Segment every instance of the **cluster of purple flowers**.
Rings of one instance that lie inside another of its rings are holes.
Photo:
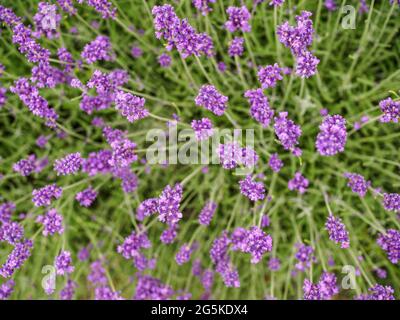
[[[82,3],[85,1],[88,5],[92,7],[99,13],[100,13],[103,19],[110,19],[108,18],[115,19],[116,17],[116,9],[109,0],[78,0],[78,2]]]
[[[229,56],[233,57],[236,56],[241,56],[243,55],[244,47],[243,49],[244,39],[241,37],[235,37],[231,42],[229,46],[228,51]]]
[[[274,65],[268,65],[264,67],[260,67],[258,71],[258,77],[260,84],[261,82],[262,89],[272,88],[276,86],[277,81],[279,81],[283,79],[282,74],[282,70],[276,62]]]
[[[238,142],[234,141],[219,145],[218,152],[219,159],[221,164],[224,169],[234,169],[239,165],[243,165],[249,168],[254,167],[258,161],[258,156],[256,152],[252,148],[248,147],[243,147],[245,148],[240,147]]]
[[[393,101],[390,97],[381,101],[380,100],[379,106],[383,114],[380,119],[380,121],[384,123],[389,122],[398,123],[400,118],[400,101]]]
[[[33,17],[35,25],[35,31],[34,36],[39,38],[43,35],[50,39],[54,38],[59,37],[59,31],[58,33],[59,26],[61,19],[61,15],[57,13],[57,6],[49,3],[41,2],[38,5],[38,11]]]
[[[61,275],[68,274],[72,273],[75,269],[76,268],[72,265],[72,261],[71,254],[69,251],[63,251],[56,257],[55,262],[55,266],[57,275]]]
[[[0,225],[0,242],[5,241],[12,245],[14,245],[21,240],[24,236],[24,231],[23,226],[16,222],[5,222],[7,223],[2,223],[2,225]]]
[[[396,230],[392,229],[390,229],[384,234],[382,234],[378,237],[377,242],[380,247],[384,250],[385,250],[388,256],[388,258],[393,264],[397,264],[400,259],[400,232]]]
[[[300,15],[296,17],[297,25],[294,27],[290,25],[287,21],[278,27],[277,32],[280,42],[284,44],[286,47],[290,48],[297,61],[296,74],[302,78],[306,78],[310,77],[316,73],[317,67],[320,61],[309,51],[306,49],[312,44],[314,31],[312,21],[309,17],[313,14],[307,11],[302,11]]]
[[[360,197],[364,197],[366,194],[368,190],[371,185],[371,181],[366,181],[365,179],[362,175],[354,173],[345,173],[344,176],[348,179],[348,183],[347,186],[351,188],[353,192],[359,194]]]
[[[262,89],[252,89],[246,91],[244,95],[248,100],[250,104],[250,113],[253,118],[257,121],[264,127],[268,127],[274,115],[274,110],[270,106],[267,98],[263,93]]]
[[[240,181],[239,180],[240,189],[241,193],[252,201],[256,201],[264,199],[265,195],[265,188],[263,183],[254,181],[250,175],[244,179]]]
[[[385,209],[385,210],[392,211],[397,212],[395,213],[400,213],[400,194],[394,193],[385,193],[383,196],[383,205]]]
[[[49,206],[51,203],[53,198],[56,199],[60,198],[62,194],[62,188],[57,186],[56,184],[51,184],[39,189],[34,189],[32,192],[32,200],[36,207],[45,206]]]
[[[196,247],[195,245],[191,245],[187,243],[184,243],[180,248],[175,257],[175,261],[176,261],[178,265],[181,265],[188,262],[190,259],[192,253],[195,249]]]
[[[208,201],[204,206],[199,215],[199,223],[203,225],[209,225],[214,215],[217,208],[217,204],[211,201]]]
[[[315,257],[313,256],[314,250],[311,246],[308,246],[302,243],[298,243],[296,244],[297,252],[295,253],[295,257],[298,261],[295,266],[296,269],[300,271],[304,271],[309,268],[314,261],[315,261]]]
[[[349,235],[345,225],[343,224],[341,219],[332,215],[329,215],[326,222],[325,226],[329,234],[329,239],[337,243],[340,243],[342,249],[343,248],[348,248],[350,244]]]
[[[200,141],[201,140],[205,140],[212,136],[214,132],[212,125],[211,120],[207,118],[203,118],[200,120],[193,120],[191,124],[193,131],[194,129],[196,140]]]
[[[8,278],[12,276],[16,270],[20,268],[26,260],[30,257],[33,244],[32,240],[25,240],[17,243],[14,247],[12,251],[7,258],[6,262],[0,267],[0,275],[6,278]]]
[[[201,106],[209,110],[218,116],[222,116],[224,113],[227,106],[228,98],[220,93],[218,91],[213,85],[203,85],[200,89],[198,94],[195,100],[196,105]]]
[[[243,32],[249,32],[251,31],[251,27],[249,23],[249,21],[251,17],[251,15],[246,6],[236,7],[231,6],[227,8],[226,12],[228,15],[228,20],[225,24],[225,28],[230,32],[235,32],[236,30],[240,30]]]
[[[334,273],[324,272],[321,276],[319,281],[317,284],[313,284],[309,279],[305,279],[303,287],[304,295],[304,300],[329,300],[335,295],[339,293],[339,288],[337,284],[337,279]]]
[[[275,133],[282,145],[285,150],[291,150],[296,156],[298,149],[295,147],[299,144],[298,140],[302,133],[301,127],[295,124],[291,119],[287,118],[288,112],[280,112],[278,117],[275,117],[274,120],[275,121],[274,126]]]
[[[83,160],[80,153],[76,152],[77,153],[72,153],[60,159],[55,160],[54,165],[54,169],[57,173],[57,175],[68,175],[77,173],[81,168],[82,162]]]
[[[63,223],[63,219],[62,215],[59,214],[56,209],[51,209],[44,215],[39,215],[36,219],[36,221],[44,226],[42,233],[46,238],[49,235],[54,235],[55,233],[62,234],[64,231]]]
[[[278,154],[276,153],[275,153],[271,155],[268,163],[269,167],[275,172],[279,172],[283,166],[284,165],[282,160],[280,159]]]
[[[291,190],[296,190],[301,194],[305,193],[306,192],[309,185],[309,181],[305,177],[304,178],[300,172],[296,172],[294,178],[288,181],[288,189]]]
[[[371,293],[367,294],[363,294],[357,297],[356,296],[356,300],[395,300],[394,295],[394,291],[392,287],[390,286],[385,286],[377,284],[376,284],[367,290]]]
[[[166,4],[161,6],[153,6],[152,13],[154,17],[154,24],[156,31],[156,36],[159,40],[162,38],[167,41],[167,49],[170,50],[175,47],[176,47],[182,58],[186,58],[192,55],[199,56],[203,54],[209,57],[214,55],[214,46],[211,37],[205,33],[197,33],[195,29],[188,23],[187,19],[180,20],[176,14],[173,7],[170,5]]]
[[[173,289],[169,286],[163,283],[158,279],[150,276],[141,274],[137,274],[138,282],[137,280],[136,291],[134,297],[135,300],[170,300],[175,293]]]
[[[97,197],[98,193],[96,190],[91,187],[89,187],[84,190],[78,193],[77,194],[75,198],[80,204],[82,206],[86,207],[90,207]]]
[[[85,46],[81,54],[82,58],[89,64],[92,64],[97,61],[102,60],[107,61],[111,61],[115,60],[115,55],[112,48],[111,42],[107,36],[98,36],[95,40],[85,45]]]
[[[347,140],[346,121],[341,115],[335,115],[331,116],[329,115],[325,117],[322,123],[319,127],[320,131],[316,139],[316,147],[319,153],[323,156],[331,156],[335,155],[344,151],[346,142]]]
[[[193,5],[196,9],[200,11],[203,16],[207,15],[210,11],[211,13],[212,9],[210,6],[211,3],[215,3],[217,1],[215,0],[192,0]]]
[[[170,66],[172,61],[172,59],[169,54],[163,53],[158,57],[158,61],[161,67],[166,68]]]
[[[121,112],[122,116],[126,117],[129,122],[133,122],[146,117],[150,114],[144,107],[145,99],[133,95],[129,93],[125,93],[122,91],[117,91],[115,99],[115,103],[116,109]]]
[[[235,229],[231,236],[232,246],[232,250],[236,251],[237,250],[246,253],[250,253],[252,257],[251,259],[251,263],[255,264],[260,262],[264,254],[272,250],[272,237],[264,232],[259,228],[257,226],[253,226],[248,230],[241,228]]]

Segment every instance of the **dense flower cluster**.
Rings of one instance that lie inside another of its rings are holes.
[[[226,12],[228,15],[228,20],[225,24],[226,29],[230,32],[235,32],[236,30],[240,30],[243,32],[249,32],[251,31],[251,27],[249,23],[249,21],[251,17],[250,13],[246,7],[246,6],[239,7],[235,7],[231,6],[227,8]]]
[[[63,223],[63,219],[62,215],[59,214],[56,209],[51,209],[44,215],[39,215],[36,219],[37,222],[43,225],[43,229],[42,233],[44,236],[53,235],[56,233],[62,234],[64,232]]]
[[[390,97],[382,101],[378,104],[383,114],[380,119],[380,121],[385,123],[387,122],[391,122],[398,123],[400,118],[400,101],[393,101]]]
[[[193,120],[191,124],[193,131],[194,129],[196,139],[199,141],[201,140],[205,140],[212,136],[214,131],[212,127],[212,124],[210,119],[206,118],[202,118],[201,120]]]
[[[301,127],[288,118],[287,119],[288,113],[286,112],[280,112],[278,117],[273,118],[275,122],[274,126],[275,134],[276,134],[284,149],[294,152],[299,142],[298,140],[302,133]]]
[[[320,131],[316,139],[316,147],[319,153],[323,156],[331,156],[335,155],[344,151],[345,145],[347,140],[346,121],[341,115],[335,115],[331,116],[329,115],[325,117],[322,123],[319,127]]]
[[[371,184],[371,182],[370,181],[366,181],[364,177],[361,175],[353,173],[345,173],[344,176],[348,179],[348,183],[347,186],[351,188],[352,191],[360,195],[360,197],[364,197],[366,194]]]
[[[262,182],[257,182],[252,179],[251,176],[247,176],[246,178],[240,181],[239,180],[240,189],[241,193],[248,198],[253,201],[256,201],[264,199],[265,195],[265,188]]]
[[[219,116],[223,115],[227,107],[228,98],[220,93],[218,91],[213,85],[204,85],[200,88],[199,93],[195,99],[196,105],[201,106],[211,111],[216,115]]]
[[[400,211],[400,194],[394,193],[385,193],[383,196],[383,205],[385,209],[385,210],[392,211],[399,213]]]
[[[343,248],[348,248],[350,244],[349,235],[347,230],[346,229],[345,225],[344,225],[339,217],[334,217],[333,215],[329,215],[326,222],[325,226],[329,234],[329,238],[333,241],[337,243],[340,243],[342,249]]]
[[[294,178],[288,181],[288,189],[291,190],[296,190],[301,194],[305,193],[306,192],[309,185],[309,181],[299,172],[296,172]]]
[[[274,110],[270,106],[268,99],[263,93],[262,89],[253,89],[251,90],[247,90],[244,95],[248,100],[250,104],[250,113],[253,118],[257,121],[264,127],[268,127],[274,115]]]
[[[393,264],[397,264],[400,259],[400,232],[396,230],[392,229],[390,229],[384,234],[382,234],[378,237],[377,242],[380,247],[384,250],[385,250],[388,256],[388,258]]]

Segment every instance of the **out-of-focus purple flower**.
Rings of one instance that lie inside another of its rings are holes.
[[[28,158],[20,160],[13,165],[13,170],[21,174],[21,176],[27,176],[34,172],[36,168],[36,157],[33,153],[32,155],[29,155]]]
[[[158,61],[161,67],[166,68],[170,66],[172,61],[171,56],[165,53],[162,53],[162,54],[158,56]]]
[[[48,142],[48,137],[44,136],[45,135],[41,135],[37,138],[36,143],[36,145],[41,148],[45,148],[45,147]]]
[[[104,285],[106,284],[108,280],[107,279],[106,272],[100,260],[95,260],[97,261],[92,262],[90,266],[90,272],[87,278],[89,282],[90,282],[95,286],[100,285]]]
[[[274,65],[268,65],[264,67],[260,67],[258,71],[258,76],[259,82],[260,82],[263,89],[272,88],[276,86],[277,81],[279,81],[283,79],[282,75],[282,70],[276,62]]]
[[[399,213],[400,211],[400,194],[394,193],[384,193],[383,198],[383,205],[386,211],[394,211],[395,213]]]
[[[57,85],[66,82],[65,74],[60,70],[52,66],[48,63],[40,63],[40,64],[32,68],[32,75],[30,79],[38,88],[45,88],[43,87],[53,88]]]
[[[189,244],[185,243],[180,248],[175,257],[175,260],[178,265],[181,265],[188,262],[190,259],[191,255],[194,250],[194,246]]]
[[[171,226],[175,224],[182,218],[182,214],[179,210],[180,202],[182,198],[183,189],[181,184],[177,183],[172,187],[169,185],[166,186],[162,192],[158,200],[158,206],[159,220],[166,223]]]
[[[120,293],[118,292],[113,291],[112,289],[107,286],[101,286],[103,287],[99,287],[95,288],[95,300],[124,300],[120,295]]]
[[[367,290],[371,293],[367,294],[364,294],[360,296],[356,297],[356,300],[395,300],[393,287],[389,286],[385,286],[377,284],[376,284]]]
[[[261,124],[264,128],[268,127],[274,115],[274,110],[270,106],[267,98],[263,93],[262,89],[252,89],[246,91],[244,95],[248,100],[250,104],[250,113],[253,118]]]
[[[72,300],[75,292],[76,286],[77,288],[77,283],[69,279],[68,278],[67,282],[64,287],[60,292],[60,299],[63,300]]]
[[[264,228],[268,227],[270,224],[270,219],[268,215],[263,215],[261,221],[261,227]]]
[[[251,31],[251,27],[249,23],[249,21],[251,17],[250,13],[246,7],[246,6],[239,7],[235,7],[231,6],[227,8],[226,13],[229,15],[228,20],[225,24],[226,29],[230,32],[235,32],[236,30],[240,30],[243,32],[249,32]]]
[[[57,7],[56,5],[44,2],[39,2],[38,7],[38,11],[33,17],[35,25],[35,37],[39,37],[43,35],[50,39],[60,36],[58,30],[61,19],[61,15],[57,13]]]
[[[295,257],[298,261],[295,266],[296,270],[304,271],[310,267],[312,263],[315,259],[313,255],[314,250],[311,246],[307,246],[302,243],[297,243],[296,245],[297,251],[295,255]]]
[[[368,13],[369,12],[369,8],[366,2],[366,0],[361,0],[359,1],[360,3],[359,13],[364,14],[364,13]]]
[[[279,172],[283,166],[284,165],[282,160],[280,159],[278,154],[276,153],[275,153],[271,155],[268,163],[269,167],[275,172]]]
[[[4,106],[7,100],[6,94],[7,90],[6,88],[0,88],[0,109]]]
[[[201,260],[199,259],[197,259],[193,262],[192,267],[192,274],[195,276],[200,277],[203,272]]]
[[[11,279],[0,285],[0,300],[7,300],[11,295],[14,289],[15,284],[14,280]]]
[[[20,242],[15,245],[14,248],[7,258],[6,262],[0,267],[0,275],[6,278],[8,278],[12,276],[16,270],[20,268],[29,257],[31,254],[31,250],[33,246],[33,242],[30,240],[25,240],[22,242]]]
[[[195,99],[196,105],[201,106],[211,111],[216,115],[219,116],[223,115],[227,106],[228,98],[220,93],[218,91],[213,85],[204,85],[200,88],[198,96]]]
[[[374,271],[378,277],[378,278],[383,279],[385,279],[387,276],[387,271],[385,269],[381,268],[375,268]]]
[[[131,47],[131,54],[133,58],[138,58],[142,56],[143,55],[143,51],[139,46],[135,45]]]
[[[336,154],[344,151],[347,139],[346,124],[346,120],[340,115],[329,115],[325,117],[322,123],[319,127],[320,131],[316,139],[316,147],[321,156],[332,156]]]
[[[76,9],[73,5],[73,4],[72,0],[57,0],[58,4],[64,12],[71,16],[76,14],[77,10]]]
[[[57,275],[60,275],[69,274],[73,272],[75,268],[72,264],[71,252],[67,251],[63,251],[56,257],[55,262],[55,266]]]
[[[111,2],[107,0],[85,0],[88,5],[92,7],[99,13],[100,13],[103,19],[110,19],[108,18],[115,19],[116,17],[116,8],[114,7],[113,6]],[[79,0],[78,2],[83,2],[83,0]]]
[[[225,72],[227,68],[225,63],[221,61],[219,63],[218,61],[217,67],[220,72],[223,73]]]
[[[385,234],[380,234],[377,240],[378,245],[385,251],[386,251],[388,258],[393,264],[397,264],[400,259],[400,232],[396,230],[392,229],[388,229]]]
[[[121,168],[129,166],[130,164],[138,159],[137,155],[135,154],[136,144],[128,139],[124,138],[125,139],[119,139],[112,142],[110,144],[112,151],[111,159],[109,160],[109,164],[116,168]]]
[[[329,300],[340,291],[337,285],[337,280],[336,276],[332,273],[324,272],[321,276],[319,281],[317,284],[313,284],[310,280],[306,279],[305,278],[303,287],[304,295],[304,300]]]
[[[15,14],[12,9],[5,7],[0,5],[0,21],[10,26],[17,24],[21,21],[21,18],[16,15]]]
[[[164,284],[158,279],[147,275],[137,274],[138,278],[136,287],[136,291],[134,297],[135,300],[169,300],[174,294],[174,290],[169,286]]]
[[[216,203],[210,201],[206,203],[202,209],[199,216],[199,222],[200,224],[208,226],[210,223],[215,213],[217,207]]]
[[[16,222],[5,222],[7,223],[3,223],[0,227],[0,241],[5,241],[12,245],[14,245],[24,237],[24,231],[23,226]]]
[[[72,153],[60,159],[55,160],[54,165],[54,169],[57,173],[57,175],[68,175],[77,173],[80,170],[83,160],[80,153],[76,152],[77,153]]]
[[[349,235],[349,234],[345,226],[340,218],[332,215],[329,215],[326,222],[325,227],[329,234],[329,238],[336,243],[340,243],[342,249],[343,248],[348,248],[350,244]]]
[[[253,201],[256,201],[264,199],[265,195],[265,188],[263,183],[261,182],[256,182],[250,177],[252,176],[247,176],[246,178],[240,181],[239,180],[240,189],[241,193]]]
[[[35,221],[43,225],[44,229],[43,228],[42,234],[47,237],[49,235],[53,235],[56,233],[61,234],[64,232],[63,223],[63,219],[62,215],[59,214],[56,209],[51,209],[44,215],[39,215]]]
[[[214,273],[212,270],[208,269],[206,269],[202,274],[200,280],[203,286],[206,291],[210,291],[212,288],[212,287],[214,280]]]
[[[15,211],[16,207],[16,205],[12,202],[5,202],[1,204],[0,205],[0,222],[5,223],[6,223],[10,222],[11,216],[14,211]]]
[[[281,265],[280,264],[280,260],[277,258],[275,258],[271,257],[268,263],[268,268],[272,271],[276,271],[280,270]]]
[[[113,61],[115,59],[115,55],[113,51],[111,43],[108,37],[104,36],[98,36],[95,40],[85,45],[85,46],[81,55],[84,60],[89,64],[93,64],[95,62],[99,60],[109,61]]]
[[[147,236],[146,232],[141,232],[137,234],[133,231],[132,234],[126,238],[122,244],[118,246],[117,251],[119,253],[127,260],[133,260],[134,264],[139,270],[143,270],[147,268],[150,263],[141,251],[142,249],[146,249],[151,247],[151,243]]]
[[[96,190],[95,191],[92,187],[88,187],[88,188],[78,193],[75,198],[80,204],[82,206],[86,207],[90,207],[96,198],[98,194]]]
[[[62,188],[57,186],[56,184],[51,184],[39,189],[34,189],[32,192],[32,200],[36,207],[44,206],[48,206],[51,204],[52,198],[57,199],[61,197],[62,193]]]
[[[240,37],[235,37],[231,42],[229,46],[228,51],[229,56],[233,57],[236,56],[242,56],[243,54],[244,49],[243,46],[244,42],[244,38]]]
[[[335,0],[325,0],[325,3],[324,4],[327,10],[330,11],[335,11],[337,9],[337,5]]]
[[[137,209],[136,216],[136,218],[140,221],[141,221],[146,217],[151,215],[157,212],[158,208],[158,199],[156,198],[149,198],[140,203],[140,204]]]
[[[289,179],[288,186],[289,190],[296,190],[301,194],[305,193],[306,192],[309,185],[309,181],[305,177],[304,178],[300,172],[296,172],[294,178],[290,180]]]
[[[274,118],[275,122],[274,127],[275,132],[284,149],[293,151],[298,144],[298,140],[302,133],[301,127],[288,118],[287,119],[288,112],[280,112],[278,117]]]
[[[201,140],[205,140],[209,138],[209,137],[213,135],[214,129],[213,131],[211,120],[207,118],[203,118],[200,120],[193,120],[191,124],[193,131],[194,129],[196,140],[200,141]]]
[[[168,227],[168,228],[163,231],[160,237],[161,242],[165,244],[169,244],[173,243],[176,238],[177,234],[178,223],[177,225],[177,223],[169,226]]]
[[[379,106],[383,114],[380,118],[380,121],[384,123],[389,122],[398,123],[400,118],[400,101],[393,101],[390,97],[381,101],[380,100]]]
[[[203,16],[206,16],[210,11],[211,13],[212,9],[210,6],[211,3],[215,3],[217,1],[215,0],[192,0],[193,5],[196,9],[200,11]]]

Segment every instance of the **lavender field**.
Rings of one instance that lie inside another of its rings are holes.
[[[167,1],[139,0],[0,0],[0,300],[60,299],[65,300],[219,300],[234,299],[257,300],[392,300],[400,299],[400,0],[185,0]]]

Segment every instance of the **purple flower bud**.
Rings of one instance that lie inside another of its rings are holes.
[[[332,156],[336,154],[344,151],[345,146],[347,139],[346,125],[346,121],[341,115],[335,115],[331,116],[329,115],[325,117],[322,123],[319,127],[320,131],[317,136],[316,143],[316,147],[319,153],[323,156]]]
[[[219,116],[223,115],[227,107],[228,97],[224,96],[218,92],[216,88],[212,85],[204,85],[200,88],[198,96],[195,99],[196,105],[201,106],[211,111],[216,115]]]

